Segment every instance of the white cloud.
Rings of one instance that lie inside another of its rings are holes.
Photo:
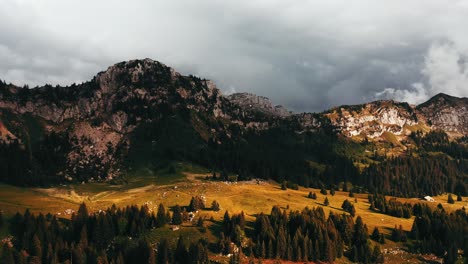
[[[456,43],[445,42],[447,43],[438,43],[432,46],[431,46],[425,59],[425,66],[422,71],[427,78],[429,87],[428,88],[430,96],[441,92],[455,96],[464,97],[468,97],[468,50],[463,50],[457,47]]]
[[[64,84],[88,80],[96,73],[119,61],[148,57],[162,62],[183,72],[213,79],[221,89],[228,92],[232,86],[239,92],[247,91],[270,97],[274,102],[299,111],[319,111],[338,104],[361,103],[366,96],[375,94],[384,87],[394,87],[396,97],[419,90],[411,86],[416,82],[424,83],[429,95],[440,86],[451,87],[447,92],[462,95],[464,91],[461,85],[465,79],[457,75],[452,63],[457,54],[467,54],[468,40],[466,29],[468,22],[468,0],[442,1],[438,0],[392,1],[358,0],[352,2],[336,0],[323,1],[269,0],[178,0],[174,1],[152,0],[127,1],[113,0],[40,0],[3,0],[0,12],[0,79],[21,84],[40,85],[45,83]],[[437,48],[426,56],[436,59],[436,64],[425,63],[426,52],[433,42],[451,40],[457,52],[453,57],[449,48]],[[423,66],[427,64],[427,71],[421,72]]]
[[[428,99],[428,95],[427,91],[422,83],[414,83],[410,89],[404,89],[386,88],[382,91],[375,94],[375,99],[391,99],[402,102],[407,102],[411,104],[420,104]]]
[[[426,84],[420,82],[412,84],[410,89],[404,89],[386,88],[379,92],[375,93],[374,99],[394,99],[398,101],[402,101],[417,104],[421,103],[427,100],[431,97],[439,93],[443,93],[460,97],[468,97],[468,50],[461,49],[457,44],[452,41],[446,41],[444,42],[437,42],[430,46],[424,58],[424,63],[421,70],[423,80]]]

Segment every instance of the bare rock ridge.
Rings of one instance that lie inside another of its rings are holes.
[[[386,100],[372,102],[361,105],[347,106],[341,106],[330,110],[324,113],[339,130],[346,136],[353,137],[358,136],[372,138],[377,138],[388,132],[392,133],[400,140],[417,130],[425,131],[436,130],[442,130],[452,137],[459,137],[468,135],[468,98],[458,98],[442,94],[438,94],[424,103],[417,106],[413,106],[403,102],[398,102]]]
[[[286,108],[280,105],[273,105],[269,98],[263,96],[259,96],[249,93],[235,93],[227,96],[227,98],[232,102],[238,105],[247,110],[252,110],[261,112],[275,116],[284,117],[290,116],[292,114]]]

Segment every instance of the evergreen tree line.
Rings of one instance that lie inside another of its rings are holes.
[[[468,159],[468,151],[466,139],[466,136],[458,139],[450,141],[448,135],[443,131],[436,130],[428,132],[425,136],[421,131],[412,132],[410,136],[413,140],[417,148],[413,151],[415,151],[419,154],[423,154],[423,152],[442,152],[447,154],[456,159]]]
[[[33,140],[28,136],[30,142],[21,142],[18,140],[14,140],[8,143],[0,141],[0,181],[16,185],[27,186],[47,186],[60,183],[65,178],[57,175],[57,172],[65,170],[66,160],[66,156],[71,147],[66,135],[51,132],[42,136],[41,138]]]
[[[468,261],[468,216],[464,208],[449,213],[445,211],[441,205],[434,209],[424,204],[416,204],[413,209],[414,213],[416,217],[413,223],[410,234],[410,238],[417,240],[412,247],[413,251],[421,253],[433,253],[440,257],[444,257],[446,263],[455,263],[458,257],[458,250],[463,250],[465,261]]]
[[[77,214],[72,215],[71,220],[59,219],[55,216],[41,214],[37,216],[27,211],[23,214],[16,213],[12,218],[10,225],[11,233],[14,237],[12,249],[6,243],[1,251],[0,263],[4,264],[17,263],[62,263],[68,261],[75,263],[191,263],[206,263],[208,259],[207,241],[202,240],[189,244],[180,237],[176,247],[169,244],[167,240],[162,240],[155,244],[151,244],[142,236],[151,229],[161,227],[170,221],[170,214],[160,205],[157,213],[150,213],[147,206],[128,206],[124,208],[117,208],[113,206],[102,212],[94,214],[89,214],[86,204],[81,204]]]
[[[370,205],[370,210],[378,212],[396,217],[403,218],[409,218],[412,216],[413,206],[408,203],[403,203],[394,198],[387,200],[385,196],[377,194],[371,195],[369,193],[368,198]]]
[[[367,226],[363,223],[362,219],[358,216],[355,223],[351,216],[344,214],[340,215],[336,215],[332,213],[326,219],[323,209],[320,207],[310,209],[306,208],[300,212],[298,211],[288,213],[276,206],[273,207],[270,215],[261,214],[257,216],[254,226],[254,233],[253,238],[254,242],[248,250],[258,258],[279,259],[297,261],[316,261],[332,262],[337,258],[346,255],[352,262],[367,263],[383,263],[383,258],[378,245],[374,246],[369,242]]]
[[[402,197],[423,197],[427,195],[439,195],[445,192],[467,195],[468,164],[466,160],[455,160],[446,156],[431,157],[402,157],[390,158],[378,164],[371,164],[362,174],[358,182],[361,186],[367,186],[370,192]]]

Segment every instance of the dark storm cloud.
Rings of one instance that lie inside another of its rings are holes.
[[[88,80],[97,72],[118,61],[149,57],[169,65],[186,74],[191,73],[214,80],[225,93],[246,91],[270,97],[274,102],[298,111],[318,111],[341,104],[353,104],[375,99],[388,98],[418,103],[440,91],[467,97],[468,66],[466,62],[468,42],[464,27],[468,22],[468,1],[443,2],[434,0],[404,1],[313,1],[274,0],[226,1],[205,0],[195,1],[115,1],[5,0],[0,11],[0,78],[19,84],[40,85],[45,83],[66,84]]]

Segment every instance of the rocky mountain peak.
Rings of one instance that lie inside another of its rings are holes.
[[[461,98],[449,95],[443,93],[439,93],[431,98],[427,101],[417,106],[419,109],[427,107],[443,107],[450,106],[454,107],[459,106],[463,107],[464,106],[468,106],[468,98],[462,97],[464,98]]]
[[[284,107],[280,105],[274,105],[269,98],[262,96],[258,96],[254,94],[248,93],[235,93],[228,96],[227,97],[231,102],[238,105],[245,110],[250,111],[258,111],[270,115],[282,117],[286,117],[292,114]]]
[[[157,61],[146,58],[142,60],[133,60],[121,62],[111,66],[106,70],[97,74],[95,78],[96,81],[100,86],[103,93],[107,93],[115,90],[121,86],[154,86],[163,81],[168,82],[181,75],[171,68]]]
[[[433,129],[439,129],[443,130],[450,135],[456,137],[462,136],[468,134],[468,98],[460,98],[441,93],[440,93],[428,100],[428,101],[417,106],[418,115],[425,119],[427,124]]]

